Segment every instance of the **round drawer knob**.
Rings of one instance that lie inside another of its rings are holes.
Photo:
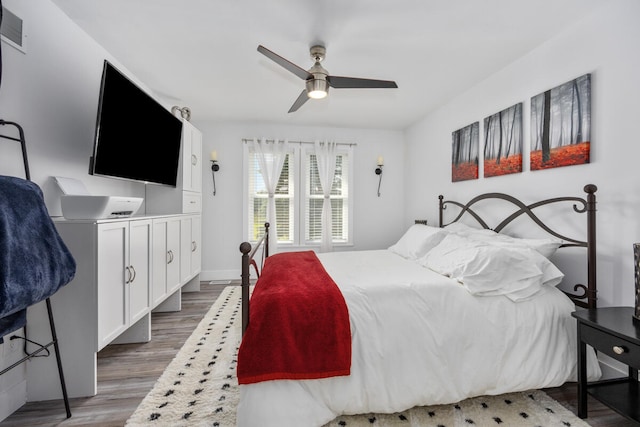
[[[618,354],[618,355],[622,354],[626,352],[626,349],[624,347],[620,346],[613,346],[613,349],[614,353]]]

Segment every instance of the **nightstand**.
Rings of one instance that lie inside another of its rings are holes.
[[[640,322],[633,319],[634,307],[608,307],[603,308],[579,310],[571,313],[577,320],[578,366],[578,417],[587,418],[587,393],[628,418],[640,422],[640,386],[638,382],[638,369],[640,369]],[[592,346],[595,350],[603,353],[628,366],[629,375],[623,378],[587,383],[586,360],[586,345]]]

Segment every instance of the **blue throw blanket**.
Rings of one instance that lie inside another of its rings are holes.
[[[46,209],[41,189],[33,182],[14,177],[0,176],[0,342],[4,336],[24,326],[26,322],[26,308],[53,295],[58,289],[72,280],[75,274],[75,261],[59,235]]]

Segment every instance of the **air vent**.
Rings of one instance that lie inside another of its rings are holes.
[[[24,52],[25,50],[24,41],[25,37],[23,25],[23,20],[19,17],[4,7],[2,7],[2,22],[0,26],[0,34],[4,41]]]

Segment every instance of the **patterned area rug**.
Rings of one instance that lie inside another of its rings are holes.
[[[236,363],[241,334],[241,287],[226,287],[173,360],[127,422],[126,427],[149,426],[175,427],[182,426],[236,426],[236,409],[239,397],[239,391],[236,375]]]
[[[236,425],[236,411],[239,395],[236,373],[237,353],[240,341],[241,315],[240,288],[231,286],[225,288],[193,333],[131,417],[127,420],[126,427],[152,426],[173,427],[186,426],[231,427]],[[468,399],[457,404],[421,407],[395,414],[373,414],[354,416],[340,416],[325,427],[391,426],[414,427],[432,426],[437,427],[501,426],[588,427],[586,423],[541,391],[524,392]]]
[[[506,394],[498,396],[485,396],[468,399],[459,403],[450,405],[440,405],[414,408],[402,413],[394,414],[373,415],[340,417],[325,426],[327,427],[339,427],[343,426],[356,427],[363,426],[416,427],[420,426],[447,427],[483,427],[487,426],[524,427],[547,427],[564,426],[583,427],[589,425],[540,390]]]

